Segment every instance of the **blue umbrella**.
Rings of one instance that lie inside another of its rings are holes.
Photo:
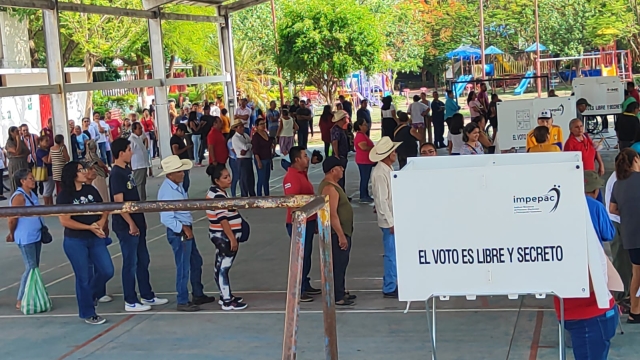
[[[446,54],[447,57],[451,59],[454,58],[462,58],[466,60],[472,58],[470,57],[474,57],[478,58],[482,55],[480,49],[465,45],[464,45]]]
[[[523,51],[528,52],[534,52],[536,51],[537,43],[534,43],[526,49]],[[544,45],[540,44],[539,45],[539,49],[540,51],[544,51],[548,50]]]
[[[491,46],[485,49],[485,55],[493,55],[504,54],[503,51],[502,51],[494,46]]]

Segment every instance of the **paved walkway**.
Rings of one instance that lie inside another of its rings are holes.
[[[121,257],[117,241],[109,247],[117,273],[107,287],[116,300],[108,304],[100,304],[98,312],[109,320],[104,326],[88,326],[77,317],[73,273],[62,250],[62,230],[56,218],[46,219],[56,240],[43,248],[41,271],[54,303],[54,311],[28,317],[14,310],[17,282],[23,270],[22,260],[16,245],[0,244],[0,359],[128,359],[232,359],[273,360],[281,357],[289,241],[284,226],[285,210],[245,210],[244,214],[253,227],[252,238],[242,246],[230,276],[235,293],[241,294],[250,306],[244,312],[221,312],[217,305],[209,304],[199,313],[179,313],[175,311],[175,270],[172,253],[157,213],[147,215],[149,226],[148,239],[151,256],[151,279],[156,293],[172,300],[169,304],[152,312],[133,315],[124,312],[120,277]],[[371,206],[354,203],[355,229],[347,283],[352,293],[358,295],[356,307],[338,312],[339,353],[342,359],[385,360],[398,358],[409,359],[425,359],[430,357],[429,333],[423,304],[413,303],[409,314],[402,313],[407,304],[391,299],[383,299],[381,293],[382,259],[381,235]],[[505,297],[486,297],[471,301],[459,298],[437,303],[438,354],[440,359],[545,359],[557,359],[558,331],[551,301],[526,297],[519,312],[520,300],[509,300]],[[299,327],[298,359],[324,359],[321,302],[302,303]],[[205,261],[203,279],[206,291],[216,293],[213,277],[214,246],[207,240],[207,226],[203,212],[197,212],[195,230],[198,245]],[[634,359],[640,351],[638,339],[640,328],[628,324],[625,335],[614,338],[610,359]],[[191,198],[203,198],[209,182],[202,167],[192,170]],[[358,172],[352,161],[347,170],[347,191],[357,197]],[[282,169],[276,164],[271,180],[272,195],[282,194]],[[309,171],[310,180],[317,186],[322,177],[321,167],[315,164]],[[317,285],[320,279],[318,251],[314,250],[312,277]],[[154,198],[162,179],[152,178],[147,186],[150,197]],[[606,154],[607,163],[611,164],[613,156]]]

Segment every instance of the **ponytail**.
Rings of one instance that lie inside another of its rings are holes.
[[[615,164],[615,168],[616,176],[618,180],[624,180],[629,178],[633,172],[633,166],[635,159],[639,156],[637,152],[631,148],[623,149],[617,157]]]

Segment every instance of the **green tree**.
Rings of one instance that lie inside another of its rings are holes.
[[[282,16],[283,20],[278,24],[278,43],[279,53],[275,60],[278,65],[292,74],[304,74],[307,78],[325,97],[328,101],[333,102],[339,82],[353,71],[360,70],[370,71],[379,67],[382,48],[382,41],[379,35],[375,17],[368,7],[355,5],[354,3],[337,0],[309,0],[301,7],[294,3],[286,4]]]

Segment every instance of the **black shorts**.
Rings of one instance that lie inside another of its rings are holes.
[[[640,248],[636,248],[634,249],[628,249],[630,260],[633,265],[637,265],[640,266]]]

